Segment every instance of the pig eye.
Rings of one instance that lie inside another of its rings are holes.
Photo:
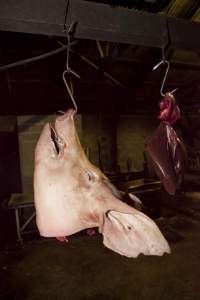
[[[129,230],[131,230],[132,228],[129,224],[127,228]]]
[[[87,172],[88,180],[91,181],[95,181],[95,177],[93,173],[91,172]]]
[[[92,181],[93,180],[92,175],[92,174],[88,172],[87,174],[88,176],[89,181]]]

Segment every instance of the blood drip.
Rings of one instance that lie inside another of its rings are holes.
[[[68,241],[67,237],[56,237],[57,240],[61,242],[68,242]]]

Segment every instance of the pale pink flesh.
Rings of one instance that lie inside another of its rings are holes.
[[[34,188],[37,225],[41,235],[47,237],[59,237],[58,239],[71,235],[84,229],[99,227],[99,232],[103,234],[103,239],[104,245],[116,252],[129,257],[136,257],[141,253],[148,255],[162,255],[171,251],[168,244],[155,223],[145,215],[120,200],[120,194],[112,185],[101,171],[89,162],[82,148],[77,135],[74,120],[74,111],[70,110],[62,116],[56,119],[55,128],[61,142],[59,155],[56,154],[50,135],[50,128],[48,124],[44,127],[36,146],[35,155]]]

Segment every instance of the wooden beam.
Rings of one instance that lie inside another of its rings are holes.
[[[168,31],[173,48],[200,49],[200,24],[190,21],[167,16],[160,14],[155,14],[142,12],[132,9],[118,7],[114,7],[104,4],[79,0],[72,0],[70,4],[70,8],[67,20],[68,26],[73,20],[78,22],[76,30],[75,37],[80,38],[113,42],[126,43],[151,47],[161,47],[167,45],[168,41]],[[65,0],[10,0],[8,1],[1,1],[0,6],[0,30],[5,31],[23,32],[28,33],[53,35],[58,36],[65,36],[63,29],[63,25],[65,13]]]
[[[200,23],[198,22],[194,22],[187,20],[176,18],[168,17],[167,21],[168,23],[169,33],[171,41],[170,41],[173,47],[176,48],[192,50],[199,50],[200,48]]]
[[[76,30],[75,37],[79,38],[99,40],[103,40],[111,42],[117,42],[156,47],[160,47],[167,44],[168,40],[166,26],[166,18],[162,15],[156,15],[137,11],[132,9],[120,8],[114,8],[107,5],[79,0],[72,0],[70,3],[70,8],[67,20],[68,26],[73,20],[78,22]],[[65,13],[65,0],[9,0],[0,3],[0,30],[7,31],[23,32],[39,34],[45,34],[59,36],[65,36],[63,29],[63,25]]]
[[[155,14],[119,7],[114,7],[104,4],[79,0],[71,0],[69,13],[67,19],[68,26],[73,20],[78,22],[76,30],[75,37],[80,38],[113,42],[126,43],[151,47],[161,47],[167,45],[168,41],[168,31],[172,47],[179,47],[187,49],[200,49],[200,24],[190,21],[167,16],[163,14]],[[0,30],[5,31],[9,31],[61,36],[65,36],[63,29],[63,25],[65,13],[65,0],[10,0],[8,1],[1,1],[0,6]]]

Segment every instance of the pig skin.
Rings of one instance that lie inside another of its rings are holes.
[[[58,239],[71,235],[85,229],[99,227],[99,231],[103,236],[103,242],[105,246],[122,255],[129,257],[136,257],[141,253],[148,255],[162,255],[170,252],[169,246],[156,224],[151,219],[141,212],[121,201],[120,192],[113,186],[105,175],[96,167],[90,163],[81,146],[76,130],[74,122],[74,117],[75,111],[70,109],[62,116],[55,119],[55,130],[59,137],[59,153],[56,152],[54,144],[51,139],[50,127],[49,123],[45,125],[37,143],[35,151],[34,188],[34,196],[36,211],[36,222],[41,236],[48,237],[59,237]]]

